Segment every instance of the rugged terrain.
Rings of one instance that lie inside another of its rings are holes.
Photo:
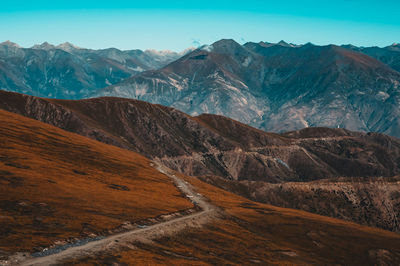
[[[123,51],[113,48],[98,50],[80,48],[66,42],[57,46],[46,43],[29,48],[22,48],[8,41],[0,44],[0,89],[44,97],[63,99],[81,99],[91,97],[110,96],[132,98],[173,107],[193,116],[205,113],[222,115],[270,132],[284,132],[309,127],[345,128],[349,130],[368,132],[372,131],[400,137],[400,49],[398,43],[385,47],[358,47],[350,45],[333,45],[319,46],[309,43],[302,45],[289,44],[282,41],[278,43],[252,42],[241,45],[232,40],[225,39],[196,49],[187,49],[181,53],[133,50]]]
[[[77,47],[69,43],[64,43],[57,46],[46,43],[28,48],[23,48],[14,43],[7,41],[0,44],[0,89],[25,93],[32,95],[54,98],[79,99],[101,88],[111,85],[140,72],[152,69],[157,69],[179,58],[182,54],[171,52],[163,52],[134,50],[122,51],[114,48],[95,50]]]
[[[288,182],[273,184],[268,182],[256,181],[244,181],[236,182],[227,180],[220,177],[212,176],[204,176],[199,178],[208,183],[256,201],[268,203],[273,205],[304,210],[326,216],[334,217],[349,221],[353,221],[361,224],[378,227],[393,231],[400,232],[400,177],[386,178],[340,178],[319,180],[308,182]]]
[[[251,201],[203,182],[193,177],[188,177],[156,164],[135,153],[95,141],[16,114],[0,111],[1,155],[1,221],[3,230],[0,245],[3,262],[27,265],[72,264],[93,265],[114,263],[137,264],[272,264],[342,264],[363,265],[369,264],[394,265],[400,262],[400,236],[395,233],[296,210],[275,207]],[[54,254],[52,244],[62,245],[72,239],[78,241],[96,235],[103,236],[77,246],[71,246]],[[177,218],[166,218],[175,216],[176,212],[193,206],[181,193],[197,203],[200,210],[196,213],[181,212]],[[14,253],[17,251],[29,251],[24,253]]]
[[[364,133],[354,132],[343,129],[309,128],[280,135],[259,130],[225,117],[214,115],[203,115],[192,117],[174,109],[135,100],[116,98],[103,98],[73,101],[45,99],[9,92],[0,92],[0,108],[39,120],[99,141],[135,151],[155,160],[168,167],[189,175],[201,176],[210,183],[220,185],[218,177],[235,181],[223,187],[227,189],[255,200],[293,208],[298,208],[317,213],[350,220],[395,231],[399,230],[397,219],[399,215],[397,188],[398,184],[389,178],[400,174],[400,141],[395,138],[376,133]],[[341,178],[351,180],[343,188],[318,181],[329,178]],[[378,203],[384,189],[374,185],[375,180],[382,180],[387,188],[383,204]],[[280,194],[278,188],[285,183],[288,192]],[[354,177],[369,178],[364,181],[357,181],[353,184]],[[359,208],[363,209],[358,212],[351,212],[351,208]],[[363,192],[363,188],[367,188],[369,192]],[[323,193],[318,190],[326,191],[327,196]],[[297,199],[292,195],[298,195]]]
[[[0,92],[0,108],[42,121],[72,132],[110,144],[129,149],[161,162],[165,165],[189,175],[218,175],[228,179],[239,180],[256,180],[273,182],[290,181],[306,181],[343,176],[353,177],[358,176],[393,176],[400,173],[400,143],[398,139],[375,133],[360,133],[339,129],[311,128],[280,135],[259,130],[225,117],[213,115],[204,115],[192,117],[172,108],[140,101],[120,98],[100,98],[76,101],[49,99],[43,99],[25,95],[7,92]]]
[[[174,107],[191,115],[206,113],[223,115],[264,130],[278,132],[300,129],[306,127],[338,127],[358,131],[371,131],[384,133],[393,136],[400,137],[400,74],[397,67],[397,63],[400,53],[396,47],[364,49],[337,45],[318,46],[309,43],[304,45],[290,45],[284,42],[275,44],[260,42],[241,45],[232,40],[221,40],[208,46],[204,46],[189,53],[161,69],[143,72],[124,80],[119,83],[92,93],[92,97],[111,96],[133,98]]]
[[[218,206],[225,214],[222,218],[200,228],[191,228],[180,233],[156,239],[147,243],[132,240],[131,245],[119,250],[113,250],[99,254],[93,254],[84,258],[66,261],[66,264],[85,265],[96,265],[100,263],[139,264],[163,265],[167,264],[178,265],[306,265],[314,264],[319,265],[395,265],[399,263],[400,252],[399,248],[400,238],[398,234],[374,228],[362,226],[356,224],[299,211],[275,207],[251,201],[202,182],[194,178],[186,178],[201,194],[210,199],[211,203]]]

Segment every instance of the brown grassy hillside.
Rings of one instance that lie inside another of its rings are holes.
[[[92,233],[100,233],[117,227],[127,221],[133,222],[192,207],[191,203],[184,199],[168,177],[160,173],[150,166],[150,161],[139,154],[101,143],[19,115],[0,110],[0,252],[31,251],[48,246],[57,240],[88,235]]]
[[[298,264],[303,265],[315,264],[320,265],[398,265],[400,261],[400,235],[379,229],[362,226],[348,222],[295,210],[275,207],[266,204],[256,203],[233,194],[222,190],[193,178],[185,178],[197,187],[199,192],[208,197],[213,203],[225,210],[225,216],[220,220],[214,222],[203,228],[189,230],[174,236],[161,238],[151,243],[135,243],[129,248],[90,258],[67,262],[67,264],[92,265],[119,263],[123,265],[261,265],[269,265],[273,264],[286,265]]]

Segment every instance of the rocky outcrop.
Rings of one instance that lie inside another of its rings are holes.
[[[298,209],[323,215],[343,219],[365,225],[382,228],[391,231],[400,232],[400,177],[386,178],[339,178],[306,182],[289,182],[276,184],[272,184],[267,182],[247,181],[235,182],[212,176],[200,177],[204,181],[256,201],[262,202],[278,206]]]

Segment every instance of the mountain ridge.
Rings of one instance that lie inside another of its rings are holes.
[[[211,184],[215,184],[214,177],[244,185],[245,196],[264,202],[271,200],[265,192],[269,188],[273,193],[278,185],[293,182],[304,185],[289,186],[305,198],[299,198],[300,202],[306,202],[310,194],[315,193],[321,204],[311,211],[322,214],[328,213],[334,217],[343,217],[355,221],[367,221],[361,217],[362,211],[353,217],[346,216],[348,208],[358,208],[357,202],[348,201],[346,191],[329,195],[335,198],[335,204],[345,204],[346,208],[332,207],[335,211],[327,211],[324,199],[320,197],[319,190],[308,192],[309,182],[316,182],[331,178],[344,178],[350,180],[354,177],[377,179],[381,177],[385,180],[400,174],[400,140],[380,133],[370,133],[354,132],[343,129],[319,128],[308,128],[283,134],[268,133],[231,119],[216,115],[208,114],[193,117],[172,108],[132,99],[107,97],[79,100],[60,100],[39,98],[10,92],[0,92],[0,109],[20,114],[102,142],[137,152],[167,167],[188,175],[205,177]],[[386,217],[384,221],[375,217],[368,220],[375,226],[382,226],[390,230],[400,230],[395,222],[399,208],[393,212],[391,208],[386,209],[374,200],[375,196],[367,200],[373,210],[372,215],[382,212],[382,217]],[[385,198],[389,204],[396,206],[396,196],[391,192],[398,183],[388,182],[384,184],[391,188]],[[285,199],[273,201],[277,204],[290,204],[290,192]],[[293,203],[286,207],[298,208],[302,206]],[[378,190],[368,189],[374,195],[382,192]],[[266,185],[253,187],[254,182]],[[235,189],[228,185],[226,189]],[[255,193],[245,194],[251,190]]]
[[[320,46],[309,44],[298,46],[275,44],[266,46],[255,43],[247,43],[243,46],[230,39],[225,39],[210,45],[201,47],[160,69],[141,73],[112,86],[97,91],[90,97],[114,96],[138,99],[174,107],[191,115],[198,115],[202,113],[211,113],[227,116],[258,128],[276,132],[295,130],[307,126],[341,127],[358,131],[377,131],[396,136],[400,136],[399,106],[400,102],[400,73],[388,65],[362,52],[334,45]]]
[[[182,54],[171,52],[158,54],[139,50],[132,50],[122,51],[115,48],[96,50],[81,48],[67,42],[56,46],[46,42],[29,48],[23,48],[16,44],[8,41],[0,44],[0,89],[25,93],[43,97],[77,99],[84,97],[91,92],[116,83],[135,74],[146,70],[159,68],[178,58]]]

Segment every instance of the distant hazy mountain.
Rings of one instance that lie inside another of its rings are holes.
[[[55,46],[46,42],[29,48],[22,48],[14,43],[7,41],[0,44],[0,89],[25,93],[37,96],[56,98],[78,99],[96,90],[116,83],[132,75],[147,70],[159,68],[178,58],[183,54],[172,52],[162,52],[134,50],[122,51],[114,48],[95,50],[80,48],[69,43],[65,43]]]
[[[396,71],[397,45],[384,48],[369,48],[341,47],[333,45],[317,46],[309,43],[305,45],[295,45],[282,42],[275,44],[260,42],[241,45],[232,40],[222,40],[208,46],[204,46],[189,53],[161,69],[142,72],[119,83],[95,92],[90,96],[115,96],[139,99],[174,107],[192,115],[204,113],[221,114],[262,129],[278,132],[315,126],[338,127],[361,131],[376,131],[400,137],[400,73]],[[383,58],[393,58],[385,60],[378,54],[391,55]]]

